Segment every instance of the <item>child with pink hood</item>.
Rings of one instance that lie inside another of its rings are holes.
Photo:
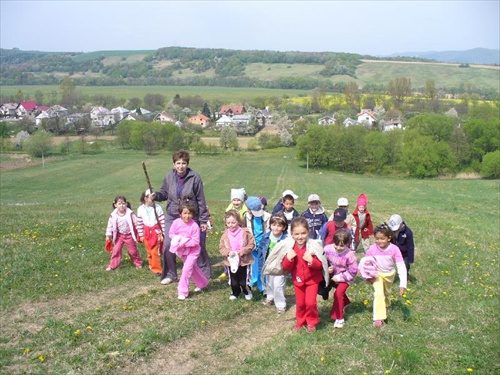
[[[363,193],[358,197],[356,207],[352,215],[356,221],[356,229],[354,235],[354,249],[356,252],[360,242],[362,246],[362,251],[365,252],[373,242],[373,224],[370,213],[367,208],[368,199],[365,193]]]

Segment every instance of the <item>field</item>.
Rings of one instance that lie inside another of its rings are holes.
[[[117,150],[110,145],[103,154],[50,159],[43,165],[1,172],[0,199],[2,222],[0,229],[0,293],[1,297],[0,374],[347,374],[499,374],[499,277],[498,256],[500,248],[499,180],[417,180],[374,177],[305,169],[290,149],[212,156],[192,155],[191,167],[202,175],[209,207],[215,220],[215,228],[208,238],[208,249],[212,259],[212,279],[209,289],[178,302],[176,285],[162,286],[148,269],[136,270],[125,255],[119,270],[105,272],[110,257],[104,250],[104,231],[114,195],[125,194],[137,209],[140,191],[147,187],[140,162],[145,161],[154,187],[158,188],[171,163],[171,154],[163,154],[147,157],[143,153]],[[230,188],[245,187],[249,195],[265,195],[272,207],[284,189],[291,189],[299,195],[296,206],[300,213],[306,208],[306,197],[312,192],[319,194],[328,213],[333,211],[338,197],[347,196],[353,210],[357,195],[365,191],[369,200],[368,207],[377,223],[387,220],[392,213],[400,213],[415,233],[417,256],[411,271],[414,277],[405,296],[401,298],[395,288],[387,326],[378,329],[371,326],[372,290],[359,279],[347,290],[352,303],[346,310],[346,326],[335,331],[329,317],[332,300],[317,299],[322,322],[314,334],[293,331],[295,311],[292,285],[287,286],[288,311],[283,316],[262,304],[262,296],[255,293],[253,301],[230,301],[228,283],[215,280],[222,270],[218,248],[224,210],[228,203]],[[9,155],[2,155],[0,163],[8,161]]]

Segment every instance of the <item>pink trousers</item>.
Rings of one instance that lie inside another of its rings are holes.
[[[200,252],[195,252],[197,253],[184,255],[184,254],[180,256],[184,264],[183,265],[182,273],[179,279],[178,288],[178,295],[181,295],[187,297],[189,293],[189,283],[191,278],[197,287],[203,289],[209,284],[208,280],[197,264],[197,260],[199,256]]]
[[[139,253],[136,243],[133,238],[131,234],[123,234],[119,233],[115,241],[111,256],[109,268],[114,269],[119,267],[121,262],[122,256],[122,249],[124,245],[126,246],[130,257],[133,264],[137,267],[142,267],[142,260]]]

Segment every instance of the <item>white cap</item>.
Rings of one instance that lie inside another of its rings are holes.
[[[291,195],[294,199],[296,199],[299,197],[291,190],[285,190],[284,192],[283,190],[282,197],[283,197],[287,195]]]
[[[244,201],[245,191],[244,187],[239,189],[231,189],[231,200],[236,198],[237,199],[241,199],[239,200]]]
[[[337,206],[348,206],[348,202],[347,198],[343,197],[339,198],[337,202]]]
[[[146,189],[144,194],[146,197],[152,194],[152,192],[149,188],[147,189]]]
[[[315,201],[320,202],[320,198],[319,195],[315,194],[310,194],[312,195],[309,195],[308,199],[308,203]]]
[[[398,230],[400,226],[403,221],[400,215],[396,214],[394,214],[390,217],[389,222],[389,226],[392,231],[394,231]]]

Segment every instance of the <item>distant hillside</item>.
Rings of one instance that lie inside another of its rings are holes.
[[[473,49],[461,51],[441,51],[419,52],[404,52],[391,54],[390,57],[413,57],[426,59],[430,59],[442,62],[477,64],[500,65],[500,49],[473,48]]]

